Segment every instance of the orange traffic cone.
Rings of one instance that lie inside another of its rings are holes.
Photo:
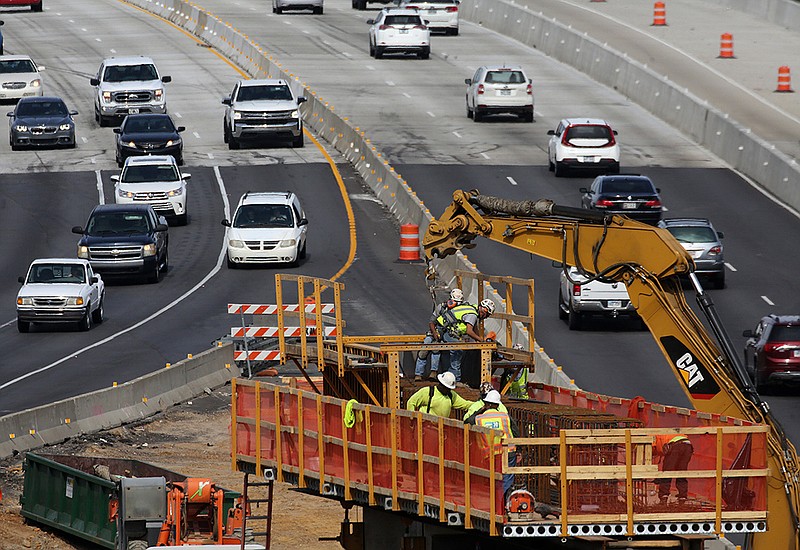
[[[733,37],[731,33],[723,33],[721,36],[721,41],[719,58],[734,58],[733,49]]]
[[[778,70],[778,83],[777,88],[774,92],[791,93],[795,92],[791,88],[791,83],[790,68],[787,66],[781,66]]]
[[[656,1],[654,5],[654,17],[653,21],[652,26],[666,26],[666,12],[665,3],[660,1]]]

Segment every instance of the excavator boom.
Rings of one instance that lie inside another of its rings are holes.
[[[473,248],[475,237],[483,237],[523,251],[576,267],[587,277],[624,283],[634,307],[649,329],[695,409],[767,424],[771,427],[769,442],[768,532],[753,535],[755,550],[799,550],[797,513],[800,495],[800,475],[796,450],[757,393],[729,344],[711,303],[694,274],[694,263],[686,251],[667,231],[620,216],[607,216],[598,212],[558,205],[548,200],[516,201],[459,190],[441,217],[431,222],[423,238],[422,247],[428,260],[445,257],[465,248]],[[721,352],[685,300],[680,276],[689,277],[698,295],[698,301],[727,353]]]

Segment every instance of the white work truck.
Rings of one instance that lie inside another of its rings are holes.
[[[576,267],[570,267],[566,274],[562,268],[560,276],[558,311],[559,318],[566,321],[570,330],[577,330],[581,328],[582,320],[589,316],[601,316],[609,318],[616,318],[622,316],[634,317],[639,318],[631,302],[626,288],[623,283],[608,283],[597,280],[587,282],[587,278],[581,275]]]

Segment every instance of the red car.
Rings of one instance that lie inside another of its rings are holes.
[[[775,383],[800,383],[800,315],[776,315],[772,314],[762,318],[755,330],[745,330],[742,335],[748,338],[745,345],[744,358],[746,368],[754,382],[759,392],[766,386]]]

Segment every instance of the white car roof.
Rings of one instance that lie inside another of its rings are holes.
[[[568,125],[581,124],[599,125],[603,125],[610,126],[605,120],[596,118],[568,118],[563,120],[564,123]]]
[[[244,80],[244,79],[239,81],[242,86],[248,86],[275,85],[288,85],[287,81],[280,79],[266,79]]]
[[[155,64],[152,58],[144,56],[123,56],[121,57],[110,57],[105,59],[104,63],[108,65],[138,65],[148,63],[155,65]]]
[[[524,72],[524,69],[519,65],[505,65],[501,64],[499,65],[485,65],[481,68],[485,68],[487,71],[510,70],[508,71],[514,70],[518,70]]]
[[[386,15],[419,15],[419,11],[415,9],[397,8],[384,8],[383,11]]]
[[[294,193],[286,191],[287,192],[247,192],[240,200],[238,206],[249,204],[291,204],[294,194]]]
[[[173,156],[169,155],[146,155],[144,156],[133,156],[126,158],[124,166],[135,165],[148,165],[177,164]]]
[[[3,55],[0,59],[0,60],[5,61],[11,61],[28,60],[33,61],[31,57],[28,55],[17,54],[15,55]]]
[[[33,260],[31,265],[45,263],[69,263],[74,264],[89,265],[89,261],[84,259],[74,258],[41,258]]]

